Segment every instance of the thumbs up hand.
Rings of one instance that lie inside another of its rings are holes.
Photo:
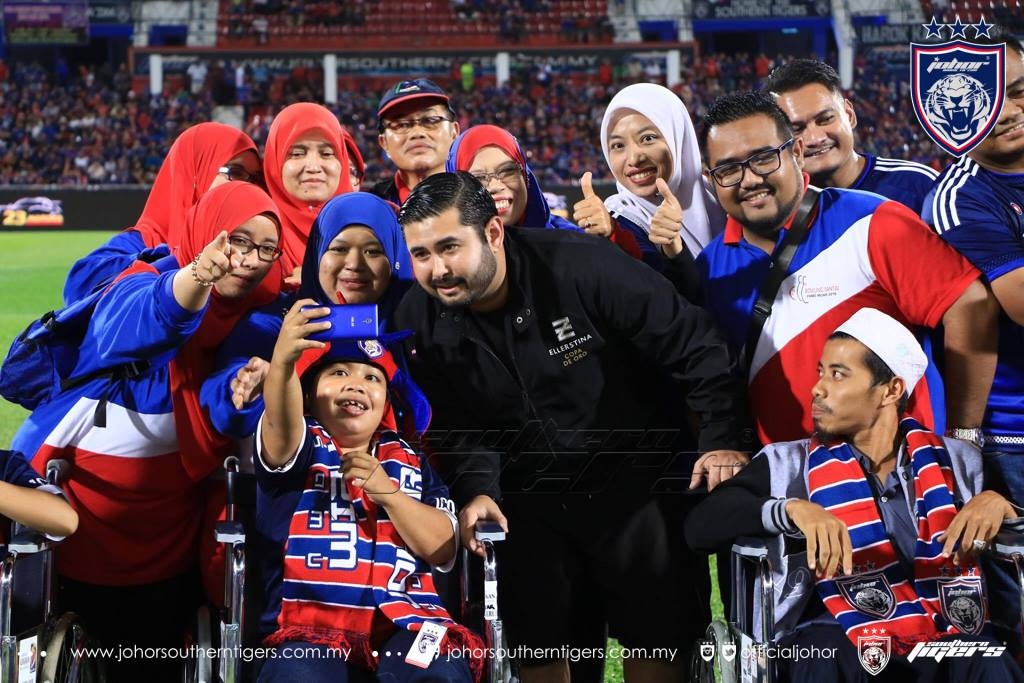
[[[674,257],[681,253],[684,247],[679,231],[683,225],[683,211],[680,204],[669,188],[664,179],[658,178],[656,182],[657,191],[664,198],[651,220],[649,238],[652,243],[658,246],[665,255],[670,258]]]
[[[588,233],[606,238],[610,237],[614,229],[613,221],[603,202],[593,189],[592,178],[592,173],[588,171],[580,178],[580,184],[583,195],[583,199],[575,204],[573,208],[573,221]]]

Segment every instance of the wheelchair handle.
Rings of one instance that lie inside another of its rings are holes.
[[[223,462],[223,467],[225,471],[226,501],[226,519],[234,522],[237,518],[236,495],[236,479],[240,469],[239,459],[233,455],[228,455]]]
[[[16,556],[8,552],[0,566],[0,683],[14,683],[18,677],[17,638],[12,635],[11,611],[13,594],[13,573]]]
[[[51,485],[60,486],[63,482],[67,480],[71,467],[68,461],[61,459],[55,459],[47,462],[46,469],[46,479]]]

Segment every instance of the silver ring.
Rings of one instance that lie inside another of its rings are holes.
[[[988,544],[985,540],[976,539],[972,541],[972,546],[974,550],[979,552],[984,551],[988,546]]]

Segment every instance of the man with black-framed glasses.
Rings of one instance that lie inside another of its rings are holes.
[[[370,191],[378,196],[401,205],[418,183],[428,176],[445,171],[445,163],[452,143],[459,133],[460,129],[448,95],[443,89],[427,79],[404,80],[389,88],[381,98],[378,108],[378,143],[397,168],[394,178],[377,184]]]
[[[770,95],[763,93],[739,93],[720,97],[707,112],[700,140],[707,175],[728,218],[726,228],[698,257],[707,307],[730,343],[744,358],[750,405],[762,443],[801,439],[812,432],[809,392],[818,378],[805,360],[816,355],[833,329],[862,307],[874,307],[906,324],[944,328],[946,354],[944,371],[947,423],[961,427],[980,426],[995,367],[995,302],[976,269],[928,229],[915,213],[903,205],[876,195],[826,187],[811,210],[805,235],[796,242],[791,262],[779,264],[780,247],[791,229],[810,180],[803,171],[804,141],[794,136],[792,124]],[[776,292],[764,292],[770,307],[762,329],[753,337],[754,307],[774,267],[786,268]],[[910,404],[908,413],[931,428],[936,426],[927,379]]]

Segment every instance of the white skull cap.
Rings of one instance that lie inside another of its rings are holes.
[[[876,354],[889,368],[895,375],[903,379],[906,384],[908,395],[912,394],[914,388],[924,374],[928,364],[928,359],[915,336],[902,324],[890,316],[874,308],[862,308],[834,331],[845,333],[858,340]]]

